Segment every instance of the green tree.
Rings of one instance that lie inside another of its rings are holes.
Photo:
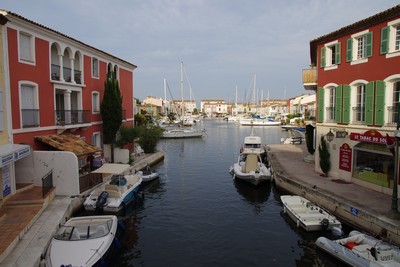
[[[145,153],[154,153],[156,150],[156,146],[162,135],[164,130],[162,127],[155,125],[150,124],[146,126],[140,126],[140,130],[139,143],[143,149]]]
[[[147,124],[148,122],[145,115],[141,114],[142,113],[137,113],[135,116],[135,126],[142,126]]]
[[[129,127],[121,126],[119,130],[119,137],[116,142],[116,145],[121,148],[123,148],[124,145],[131,143],[133,143],[135,139],[139,137],[140,133],[139,128],[137,127]]]
[[[323,172],[325,177],[327,177],[331,166],[330,158],[330,154],[327,143],[324,137],[325,136],[321,136],[321,140],[320,144],[318,148],[319,153],[319,157],[320,161],[319,162],[321,169]]]
[[[114,162],[114,146],[116,138],[116,135],[122,123],[122,99],[119,86],[118,80],[116,80],[114,74],[109,74],[105,82],[105,87],[103,99],[101,105],[101,112],[103,123],[104,144],[111,144],[111,161]]]

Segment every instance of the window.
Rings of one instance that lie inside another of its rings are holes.
[[[99,64],[98,59],[93,57],[92,60],[92,76],[95,77],[99,77]]]
[[[94,134],[93,132],[92,139],[92,145],[97,147],[102,148],[103,145],[102,140],[102,134],[99,132],[95,132]]]
[[[393,88],[393,97],[391,111],[389,117],[390,115],[389,123],[397,123],[397,113],[399,109],[400,101],[400,82],[395,82]]]
[[[338,63],[339,65],[340,63],[340,47],[341,47],[339,42],[335,41],[330,43],[325,44],[325,46],[321,48],[321,67],[332,69],[332,67],[336,68]]]
[[[358,122],[364,122],[365,118],[365,85],[363,84],[357,86],[356,106],[353,109],[355,117],[355,121]]]
[[[97,92],[92,92],[92,112],[95,113],[99,113],[100,111],[100,94]]]
[[[21,125],[23,128],[28,127],[34,127],[39,126],[39,111],[37,99],[37,87],[33,85],[27,84],[21,84],[20,90],[21,104],[20,102],[21,114]]]
[[[372,56],[372,32],[364,31],[363,32],[356,34],[352,35],[350,39],[347,40],[346,45],[346,60],[347,62],[351,62],[351,64],[356,64],[363,63],[368,61],[368,58]]]
[[[357,59],[362,59],[366,57],[366,45],[365,36],[363,36],[356,39],[357,41]]]
[[[22,61],[33,63],[34,61],[34,47],[33,36],[23,32],[20,32],[19,35],[19,59]]]
[[[335,121],[335,117],[336,95],[336,89],[335,87],[331,87],[329,90],[329,103],[327,108],[327,121]]]
[[[381,34],[380,53],[382,54],[386,54],[386,57],[400,56],[400,19],[396,20],[388,23],[388,26],[381,29]]]

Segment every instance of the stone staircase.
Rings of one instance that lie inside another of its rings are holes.
[[[26,184],[22,185],[18,185],[16,194],[0,201],[0,236],[2,236],[2,241],[0,244],[0,263],[7,256],[18,243],[33,224],[39,217],[49,204],[55,198],[55,190],[54,188],[43,197],[42,194],[42,187],[36,186],[32,184]]]

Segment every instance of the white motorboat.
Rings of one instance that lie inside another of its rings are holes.
[[[281,122],[270,119],[264,118],[266,119],[258,118],[248,118],[246,119],[240,119],[240,125],[245,126],[277,126],[281,125]]]
[[[396,246],[357,231],[351,231],[348,237],[335,240],[331,240],[325,237],[319,237],[316,241],[317,247],[330,254],[340,260],[352,266],[383,266],[381,267],[390,266],[400,266],[400,249]]]
[[[156,172],[152,171],[150,167],[148,165],[144,170],[138,171],[136,174],[142,177],[143,182],[148,182],[153,180],[159,177],[159,174]]]
[[[284,207],[284,212],[295,222],[297,226],[302,228],[307,231],[317,231],[328,230],[341,231],[342,227],[340,221],[336,219],[336,217],[330,214],[326,211],[303,197],[294,195],[283,195],[280,197]]]
[[[101,216],[96,216],[74,217],[68,220],[65,224],[61,225],[56,233],[53,237],[46,253],[46,266],[50,267],[55,266],[92,266],[105,260],[105,257],[115,239],[118,226],[118,221],[116,215],[103,215]]]
[[[262,144],[260,136],[254,136],[252,127],[251,135],[244,138],[244,143],[240,151],[240,154],[238,158],[238,161],[231,166],[229,172],[233,175],[233,179],[237,178],[248,182],[254,184],[252,185],[257,185],[262,182],[271,180],[271,174],[269,169],[264,162],[263,156],[266,156],[266,152]]]
[[[90,211],[118,212],[122,209],[129,203],[137,199],[141,186],[143,180],[141,176],[136,174],[120,174],[126,172],[127,172],[130,166],[126,164],[104,164],[103,166],[93,172],[94,173],[109,173],[113,175],[90,193],[83,203],[85,210]],[[121,165],[123,168],[112,168],[116,165]]]
[[[161,138],[166,139],[188,138],[200,138],[204,136],[205,132],[204,130],[199,130],[191,128],[179,127],[180,128],[167,129],[164,131],[162,136],[161,137]]]

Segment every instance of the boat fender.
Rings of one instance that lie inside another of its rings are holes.
[[[301,221],[297,220],[297,227],[300,227],[300,222]]]
[[[329,220],[325,218],[320,222],[320,223],[323,229],[326,230],[328,228],[329,224]]]
[[[121,243],[118,237],[114,237],[113,241],[113,245],[115,246],[115,249],[116,247],[119,251],[122,247]]]
[[[286,214],[287,211],[285,206],[283,209],[284,214]]]
[[[125,225],[124,224],[121,220],[119,220],[117,226],[119,230],[124,232],[126,229]]]

